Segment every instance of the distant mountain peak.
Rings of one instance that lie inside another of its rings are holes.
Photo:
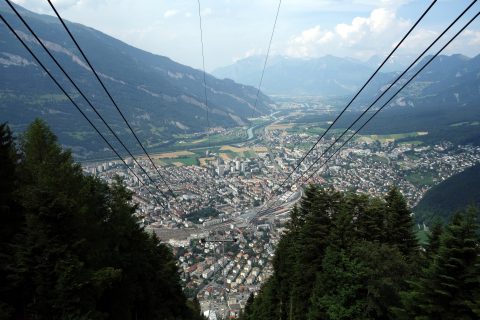
[[[271,94],[292,95],[343,96],[352,94],[365,82],[372,73],[383,61],[385,57],[381,55],[374,55],[364,62],[350,57],[340,57],[328,54],[320,57],[304,57],[300,58],[280,56],[273,56],[269,58],[261,90]],[[252,56],[246,59],[238,61],[231,65],[219,68],[213,71],[214,75],[220,78],[229,78],[241,83],[257,86],[263,67],[264,56]],[[384,65],[374,81],[383,85],[389,80],[393,78],[394,72],[403,71],[409,64],[415,60],[414,56],[404,55],[400,56],[392,55]],[[463,63],[472,63],[477,58],[472,58],[459,54],[454,54],[449,56],[441,55],[431,64],[435,65],[448,61],[448,68],[456,68]],[[420,61],[419,66],[423,65],[431,56],[426,56]]]

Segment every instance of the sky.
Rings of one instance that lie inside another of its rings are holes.
[[[430,0],[282,0],[270,54],[301,58],[312,58],[330,55],[366,60],[374,55],[385,56],[402,37],[430,4]],[[166,56],[178,62],[200,69],[202,65],[199,19],[199,6],[197,0],[53,0],[56,8],[65,19],[92,27],[138,48],[157,54]],[[205,68],[209,72],[219,67],[229,65],[240,59],[255,55],[264,55],[267,51],[279,0],[200,0],[205,56]],[[407,57],[420,53],[471,1],[461,0],[439,0],[398,52],[398,56]],[[458,53],[474,56],[480,53],[480,17],[446,50],[447,54]],[[33,12],[54,15],[46,0],[13,0]],[[461,21],[465,22],[480,10],[480,4],[476,3]]]

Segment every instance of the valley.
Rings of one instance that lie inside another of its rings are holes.
[[[289,103],[283,102],[275,115],[251,120],[256,124],[249,128],[235,128],[231,132],[243,132],[240,142],[197,148],[193,142],[186,142],[186,147],[167,152],[151,154],[177,196],[166,200],[168,211],[152,205],[152,199],[134,178],[116,160],[83,163],[84,171],[109,181],[119,174],[135,194],[139,207],[137,213],[145,227],[174,248],[182,275],[183,284],[189,294],[198,298],[203,310],[223,314],[228,310],[237,314],[245,304],[250,292],[257,292],[264,281],[272,274],[271,259],[289,217],[289,210],[300,201],[302,186],[312,183],[342,191],[362,193],[380,197],[394,184],[402,191],[410,207],[414,207],[431,187],[480,162],[480,146],[455,144],[443,138],[431,144],[427,138],[430,132],[423,131],[383,134],[360,134],[342,150],[311,180],[300,179],[297,183],[293,183],[344,129],[340,127],[332,130],[305,161],[285,186],[281,185],[287,172],[292,171],[298,160],[312,145],[329,124],[331,110],[324,105],[310,105],[299,110],[297,101]],[[415,216],[419,235],[426,231],[431,222],[431,216]],[[206,207],[215,209],[216,214],[204,216],[200,219],[190,219],[188,214]],[[238,243],[226,244],[224,248],[222,243],[202,243],[200,239],[233,239],[239,239]],[[322,119],[321,123],[304,121],[313,112]],[[154,170],[143,156],[139,162],[154,175]],[[200,139],[194,134],[188,141]]]
[[[259,22],[265,22],[266,3],[244,5],[246,10],[231,10],[242,2],[196,2],[194,10],[182,2],[143,4],[77,1],[58,3],[58,9],[68,17],[89,7],[92,18],[100,11],[110,27],[85,18],[99,29],[62,19],[51,0],[37,7],[27,1],[0,1],[0,210],[5,221],[1,234],[0,291],[0,318],[37,319],[239,319],[243,320],[298,319],[475,319],[480,317],[478,211],[468,205],[480,203],[480,55],[476,46],[480,33],[472,23],[480,14],[476,13],[444,46],[438,41],[460,18],[467,19],[474,0],[415,62],[400,80],[396,78],[414,58],[416,50],[437,36],[439,23],[421,19],[429,12],[442,23],[456,2],[432,2],[414,25],[420,2],[394,5],[357,1],[340,10],[332,2],[287,4],[284,17],[279,0],[267,47],[253,38],[262,34]],[[255,15],[254,6],[262,15],[256,23],[241,14]],[[230,34],[226,31],[233,26],[249,27]],[[331,24],[336,15],[344,22]],[[128,18],[117,13],[127,8]],[[456,38],[456,46],[446,47]]]

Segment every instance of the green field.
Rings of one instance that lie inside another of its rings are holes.
[[[457,127],[469,124],[469,122],[458,122],[460,123],[455,123],[450,125],[450,127]]]
[[[312,146],[314,144],[310,143],[302,143],[298,144],[287,144],[286,147],[290,149],[297,148],[303,150],[309,150]]]
[[[406,180],[407,180],[413,184],[418,186],[419,185],[425,185],[430,186],[434,184],[435,183],[434,179],[438,176],[433,172],[429,172],[425,173],[425,172],[420,173],[416,172],[412,172],[408,174],[407,173]]]
[[[229,130],[226,132],[211,134],[209,137],[205,134],[201,135],[195,134],[180,134],[174,135],[177,141],[169,149],[178,150],[185,150],[193,148],[206,147],[210,145],[224,145],[237,143],[245,141],[247,138],[246,128],[238,127]]]
[[[258,118],[254,119],[249,119],[251,123],[252,126],[255,126],[264,124],[268,122],[269,122],[269,120],[261,119]]]
[[[385,135],[361,135],[356,139],[359,141],[371,142],[376,141],[383,142],[381,143],[387,142],[391,142],[395,141],[404,140],[408,138],[413,138],[427,135],[429,133],[427,132],[410,132],[408,133],[389,134]]]
[[[293,127],[285,129],[288,133],[295,134],[300,134],[302,133],[307,134],[313,136],[318,136],[324,133],[329,125],[329,123],[324,121],[322,122],[317,123],[319,124],[303,123],[293,123]],[[329,134],[332,135],[341,134],[346,129],[344,128],[337,128],[329,130]]]
[[[403,145],[411,145],[416,146],[421,145],[424,143],[421,141],[417,140],[414,140],[410,141],[403,141],[398,144]]]
[[[381,163],[386,164],[388,163],[388,159],[387,158],[376,155],[372,155],[371,158],[374,161],[380,162]]]
[[[237,158],[253,158],[257,156],[257,153],[269,151],[263,147],[242,147],[231,145],[224,145],[220,147],[205,148],[203,147],[189,150],[185,149],[174,152],[173,151],[153,154],[153,158],[158,164],[163,166],[182,165],[188,166],[193,165],[199,165],[200,163],[199,158],[205,158],[207,149],[209,150],[210,154],[216,154],[220,157],[225,159],[225,160]]]
[[[322,127],[310,126],[297,126],[299,125],[295,126],[286,130],[287,132],[292,133],[304,133],[310,135],[319,135],[323,133],[326,129]]]
[[[162,159],[159,161],[162,165],[167,166],[176,165],[176,163],[180,163],[183,165],[187,166],[194,165],[198,165],[198,162],[197,157],[191,156],[193,157],[186,157],[170,158]]]

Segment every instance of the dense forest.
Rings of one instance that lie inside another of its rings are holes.
[[[201,319],[198,303],[187,301],[180,286],[178,272],[172,253],[152,235],[147,234],[139,225],[134,217],[135,205],[131,205],[131,193],[124,188],[120,180],[110,186],[93,177],[83,175],[80,165],[74,163],[70,152],[62,150],[55,136],[44,122],[35,120],[17,142],[13,140],[9,127],[4,124],[0,126],[0,245],[0,319]]]
[[[437,217],[446,222],[453,213],[470,205],[480,206],[480,163],[445,180],[428,190],[414,209],[415,217],[418,222],[424,222],[429,223],[433,217]]]
[[[256,297],[250,296],[241,320],[297,319],[480,319],[480,246],[475,209],[471,208],[455,214],[446,226],[436,222],[431,229],[428,244],[421,248],[416,238],[411,214],[401,193],[395,187],[382,199],[354,193],[342,193],[312,186],[307,189],[299,207],[293,209],[286,233],[281,238],[273,261],[274,275],[264,284]]]

